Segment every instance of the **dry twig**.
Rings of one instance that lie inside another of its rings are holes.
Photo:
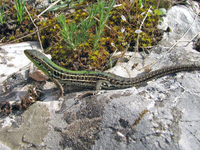
[[[0,46],[8,44],[13,43],[16,41],[17,41],[26,37],[34,34],[48,27],[47,25],[46,27],[45,27],[41,29],[39,29],[39,30],[34,32],[21,37],[12,41],[5,43],[1,43]]]
[[[40,37],[39,31],[38,28],[34,22],[31,16],[26,7],[25,5],[25,9],[26,11],[29,16],[29,17],[31,20],[36,29],[37,34],[40,45],[42,52],[44,52],[42,44]]]
[[[151,5],[147,12],[140,26],[139,30],[141,30],[141,29],[143,25],[145,20],[146,20],[148,13],[149,13],[152,6]],[[139,34],[141,33],[138,33],[137,39],[135,47],[135,51],[138,52],[139,38]]]
[[[36,17],[38,18],[49,9],[53,6],[57,4],[57,3],[61,1],[62,0],[58,0],[53,3],[42,12]]]
[[[167,55],[167,53],[171,52],[176,45],[180,42],[181,42],[181,41],[189,31],[192,27],[194,23],[198,16],[198,14],[196,14],[195,18],[191,25],[190,26],[181,38],[169,48],[169,50],[165,52],[163,56],[162,56],[158,59],[150,64],[140,69],[139,70],[139,71],[145,69],[152,67],[154,65],[160,60]],[[196,38],[196,35],[195,36]]]

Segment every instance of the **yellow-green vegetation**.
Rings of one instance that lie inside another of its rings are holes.
[[[162,37],[162,32],[157,27],[160,18],[158,12],[157,8],[158,1],[148,0],[142,2],[143,6],[142,8],[139,4],[139,1],[130,2],[126,2],[122,1],[117,3],[119,6],[113,8],[108,19],[106,23],[107,27],[105,26],[102,30],[102,34],[99,40],[98,46],[94,46],[94,40],[97,34],[96,28],[100,29],[100,21],[96,21],[96,23],[88,30],[89,34],[89,38],[79,44],[74,49],[70,49],[66,46],[71,42],[66,43],[62,41],[58,45],[51,49],[51,53],[54,61],[55,61],[61,65],[71,69],[75,69],[79,70],[92,68],[95,69],[101,69],[109,59],[110,53],[115,52],[116,48],[122,51],[126,47],[129,42],[130,44],[129,50],[133,51],[137,38],[137,33],[134,31],[139,28],[150,6],[152,6],[151,11],[148,15],[142,26],[141,30],[143,31],[139,36],[139,48],[155,45]],[[65,15],[66,23],[68,24],[72,23],[78,26],[81,24],[81,20],[86,19],[89,15],[89,11],[85,12],[81,6],[89,5],[86,1],[77,5],[74,13],[69,15]],[[161,2],[159,7],[167,6],[165,1]],[[101,18],[98,13],[95,18]],[[123,16],[126,19],[122,19]],[[88,8],[83,8],[86,10]],[[124,29],[124,32],[121,30]],[[62,45],[62,47],[59,46]]]
[[[93,69],[101,70],[110,59],[110,54],[114,52],[117,49],[122,52],[130,43],[130,46],[128,50],[133,51],[136,44],[138,34],[139,34],[139,49],[155,45],[162,37],[162,32],[157,27],[160,18],[160,14],[159,8],[163,8],[167,9],[170,3],[166,0],[161,1],[159,0],[148,0],[122,1],[123,0],[115,2],[116,7],[111,7],[113,1],[105,1],[101,2],[102,7],[98,7],[101,9],[95,10],[100,2],[93,1],[85,1],[73,5],[74,9],[66,10],[62,10],[62,14],[57,7],[56,12],[48,11],[34,22],[40,30],[40,36],[43,47],[46,51],[52,55],[52,60],[59,65],[73,70],[95,70]],[[36,30],[26,12],[24,12],[24,19],[21,23],[17,21],[17,12],[14,4],[10,4],[8,0],[5,0],[5,12],[7,13],[5,23],[7,28],[9,28],[9,32],[0,31],[0,38],[6,37],[2,42],[8,42],[9,40],[13,40],[25,35],[36,32]],[[40,11],[31,6],[26,5],[27,9],[34,20]],[[35,33],[17,41],[37,40],[37,34]],[[15,21],[15,23],[8,23],[9,19]],[[139,28],[142,32],[141,33],[135,33]],[[147,14],[150,7],[151,7],[151,11]],[[0,26],[1,30],[4,26]],[[146,14],[147,15],[146,19],[144,20]],[[90,13],[95,12],[94,15]],[[61,26],[64,25],[65,29]]]
[[[2,3],[4,5],[1,5],[0,10],[4,9],[3,15],[1,14],[4,19],[3,25],[2,23],[0,26],[0,39],[1,43],[7,43],[16,39],[20,38],[22,39],[17,40],[16,42],[28,41],[37,40],[37,38],[34,38],[34,35],[27,36],[26,35],[30,34],[31,32],[35,32],[36,30],[27,13],[24,9],[26,8],[22,7],[25,5],[22,1],[19,0],[17,5],[9,0],[3,0]],[[26,6],[31,16],[34,18],[38,15],[41,10],[38,10],[34,7],[30,5],[26,5]],[[26,36],[27,37],[21,38],[24,36]],[[36,23],[38,22],[37,20]]]

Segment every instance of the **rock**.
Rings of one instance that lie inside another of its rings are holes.
[[[46,104],[39,103],[35,103],[27,110],[20,116],[16,116],[6,117],[11,119],[7,121],[10,123],[5,124],[6,122],[1,123],[2,127],[0,133],[0,140],[8,146],[9,148],[17,150],[30,147],[37,147],[37,145],[41,145],[43,143],[42,141],[48,134],[50,129],[49,124],[50,118],[50,112],[49,114],[48,109],[45,105]]]
[[[16,72],[20,70],[30,62],[26,56],[24,55],[23,51],[26,49],[39,49],[39,43],[37,42],[31,41],[33,42],[26,42],[14,44],[9,44],[1,46],[0,47],[0,61],[1,61],[0,65],[1,71],[0,69],[0,74],[1,78],[0,79],[0,83],[1,83],[10,75],[11,75]]]

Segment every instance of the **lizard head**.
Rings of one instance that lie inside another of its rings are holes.
[[[51,62],[45,55],[37,50],[27,49],[28,50],[24,50],[24,53],[28,58],[29,59],[34,63],[34,65],[44,72],[47,76],[48,72],[47,69],[46,71],[44,66],[46,63],[44,62]]]

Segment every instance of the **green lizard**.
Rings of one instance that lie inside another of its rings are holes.
[[[95,88],[96,90],[105,89],[110,89],[123,88],[134,87],[132,86],[138,87],[147,82],[153,79],[164,76],[165,75],[174,73],[182,71],[199,70],[200,70],[200,65],[195,64],[185,65],[181,65],[166,67],[156,70],[134,78],[126,78],[115,75],[114,74],[95,71],[73,71],[63,68],[59,66],[54,63],[43,54],[40,52],[36,50],[25,50],[24,52],[25,54],[35,65],[37,67],[45,73],[57,86],[60,90],[61,91],[61,95],[59,96],[62,96],[64,92],[63,88],[61,84],[71,84],[79,86],[84,86],[90,88]]]

